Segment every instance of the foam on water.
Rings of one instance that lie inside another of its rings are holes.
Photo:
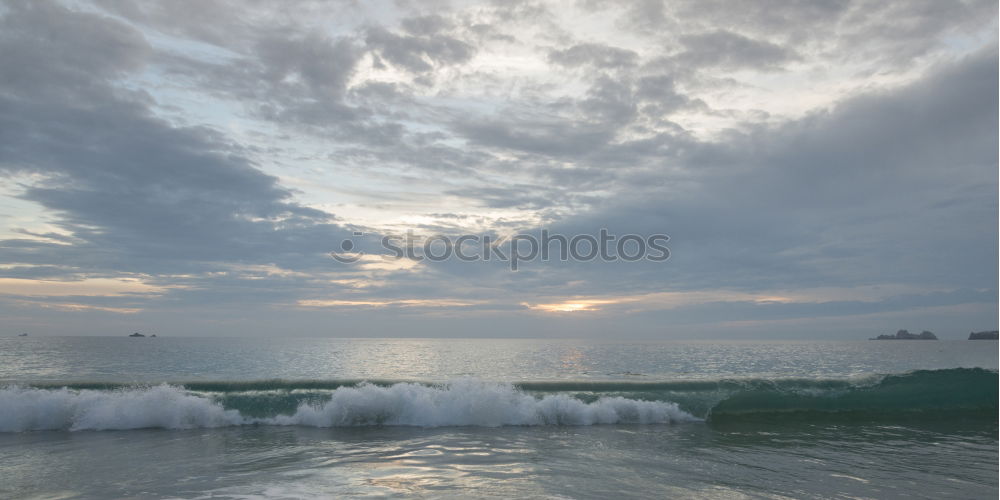
[[[509,384],[483,382],[476,380],[459,380],[442,385],[432,386],[413,383],[398,383],[387,387],[364,383],[354,387],[342,387],[332,391],[328,401],[320,404],[302,403],[293,414],[250,419],[234,409],[227,409],[209,395],[191,393],[180,387],[165,384],[151,387],[120,389],[112,391],[26,388],[14,386],[0,389],[0,432],[14,432],[32,430],[92,430],[158,428],[176,429],[256,424],[267,425],[297,425],[321,427],[373,425],[444,426],[563,425],[583,425],[624,423],[657,424],[699,420],[670,402],[633,400],[622,397],[604,397],[588,403],[564,394],[548,395],[540,398],[524,393]]]
[[[190,394],[179,388],[163,384],[159,386],[111,391],[60,389],[51,390],[16,387],[0,388],[0,432],[13,432],[29,430],[106,430],[113,429],[218,427],[246,423],[238,411],[228,410],[208,399]]]

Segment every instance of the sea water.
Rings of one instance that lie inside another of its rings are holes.
[[[420,340],[156,338],[96,337],[60,338],[0,338],[0,498],[280,498],[421,496],[430,497],[604,498],[613,497],[696,498],[996,498],[998,492],[997,343],[993,341],[721,342],[634,342],[518,340]]]

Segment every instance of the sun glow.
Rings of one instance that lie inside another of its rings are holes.
[[[592,300],[575,300],[557,303],[537,304],[522,303],[522,305],[532,310],[554,313],[595,311],[599,310],[599,306],[621,302],[621,300],[601,299],[596,299]]]
[[[476,305],[477,302],[446,299],[412,299],[390,300],[350,300],[328,299],[307,299],[305,300],[300,300],[296,303],[301,307],[320,308],[351,307],[387,307],[391,306],[400,307],[464,307]]]
[[[164,293],[168,287],[148,284],[133,278],[114,279],[110,278],[92,278],[72,281],[39,280],[15,278],[0,278],[0,294],[22,296],[44,296],[48,297],[67,296],[88,296],[101,297]]]

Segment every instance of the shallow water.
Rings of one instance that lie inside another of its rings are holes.
[[[997,494],[997,342],[648,342],[260,339],[3,338],[0,349],[0,497],[79,498],[311,498],[319,496],[541,497],[860,498],[995,498]]]

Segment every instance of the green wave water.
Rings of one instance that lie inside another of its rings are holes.
[[[856,416],[885,416],[902,413],[923,412],[947,413],[951,412],[976,413],[995,418],[998,407],[998,372],[977,368],[957,368],[942,370],[925,370],[889,375],[871,381],[843,385],[806,383],[786,384],[758,384],[730,395],[711,407],[709,417],[714,420],[749,415],[764,415],[798,413],[821,413],[850,414]]]

